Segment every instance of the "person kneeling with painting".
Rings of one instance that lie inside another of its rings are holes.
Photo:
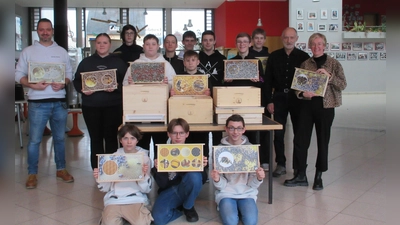
[[[154,163],[155,167],[152,169],[152,173],[156,182],[159,187],[158,194],[152,209],[152,214],[154,218],[154,225],[164,225],[180,217],[184,213],[188,222],[195,222],[199,220],[198,215],[194,207],[195,201],[200,192],[202,185],[206,182],[207,174],[204,170],[200,172],[162,172],[158,171],[157,160],[156,158]],[[189,125],[185,119],[177,118],[170,121],[167,127],[167,132],[168,136],[171,140],[171,144],[185,144],[186,139],[189,135]],[[206,166],[208,162],[206,157],[203,157],[203,166]]]
[[[139,129],[135,126],[131,124],[123,125],[118,132],[118,138],[123,147],[118,149],[114,154],[143,154],[143,162],[142,171],[144,178],[139,181],[109,182],[100,182],[98,185],[99,190],[106,193],[104,197],[104,205],[105,207],[102,213],[102,219],[101,224],[106,225],[110,224],[114,225],[118,224],[122,225],[126,221],[132,224],[145,224],[149,225],[153,219],[150,212],[145,205],[148,204],[148,199],[146,193],[151,192],[152,182],[150,171],[150,160],[148,156],[148,151],[140,147],[136,146],[142,136]],[[98,180],[99,176],[99,168],[94,168],[93,173],[95,179]]]
[[[215,199],[222,221],[224,225],[237,225],[240,218],[244,225],[256,225],[258,221],[258,211],[256,203],[258,191],[258,188],[265,177],[265,173],[263,168],[259,167],[252,173],[227,173],[221,174],[214,169],[211,174],[215,188],[217,189],[215,193]],[[247,137],[242,134],[245,132],[245,123],[242,116],[235,114],[226,119],[226,123],[225,130],[228,136],[221,139],[221,145],[251,145]]]

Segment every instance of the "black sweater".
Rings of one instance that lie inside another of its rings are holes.
[[[143,53],[143,49],[141,46],[135,45],[127,46],[124,42],[119,48],[115,49],[113,53],[116,54],[129,66],[129,62],[132,62],[139,58],[141,53]]]
[[[127,69],[127,65],[117,56],[111,54],[103,58],[96,53],[88,57],[83,59],[80,63],[75,74],[75,77],[73,81],[74,86],[77,91],[82,94],[82,105],[86,106],[95,107],[106,107],[111,106],[118,105],[122,104],[122,83]],[[82,93],[82,85],[81,72],[89,72],[103,70],[107,70],[109,69],[117,69],[116,74],[117,78],[118,88],[112,92],[101,91],[97,91],[90,95],[86,95]]]
[[[259,82],[253,82],[250,80],[234,80],[231,82],[225,82],[225,85],[228,86],[250,86],[261,87],[264,80],[264,77],[262,65],[261,61],[258,58],[259,78]],[[229,60],[233,60],[252,59],[257,59],[256,57],[249,52],[249,54],[243,58],[239,54]]]
[[[226,57],[222,55],[219,51],[215,50],[213,54],[209,55],[208,55],[202,51],[199,52],[199,57],[200,63],[198,67],[198,70],[204,74],[209,74],[208,82],[208,86],[212,92],[213,87],[215,86],[219,86],[223,85],[224,81],[224,60],[226,60]]]
[[[177,55],[175,53],[174,57],[170,58],[169,58],[165,55],[163,55],[165,59],[166,60],[171,64],[174,69],[176,74],[178,75],[180,74],[184,74],[182,73],[186,70],[184,70],[183,60],[179,59]]]

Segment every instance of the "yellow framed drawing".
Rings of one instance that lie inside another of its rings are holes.
[[[144,158],[142,153],[130,153],[132,154],[126,153],[128,154],[98,154],[98,177],[97,182],[110,182],[133,181],[142,180],[144,179],[142,169]]]
[[[173,85],[172,87],[175,92],[175,95],[204,95],[206,90],[208,87],[208,75],[175,75],[173,78]]]
[[[37,83],[43,81],[45,81],[45,83],[60,83],[64,84],[65,82],[65,71],[66,65],[63,63],[57,63],[35,62],[29,62],[28,75],[28,82],[31,83]]]
[[[98,91],[110,89],[117,89],[117,83],[116,70],[118,69],[111,69],[107,70],[103,70],[88,72],[83,72],[81,73],[82,87],[83,92],[92,91]]]
[[[237,145],[235,146],[213,146],[213,151],[214,169],[221,173],[243,173],[254,172],[259,166],[259,145]]]
[[[199,171],[203,171],[203,144],[157,144],[157,159],[158,168],[157,168],[159,172],[184,172]]]
[[[316,73],[316,72],[298,68],[297,69],[296,67],[295,72],[291,86],[292,89],[300,91],[307,92],[306,91],[315,93],[318,96],[324,96],[329,79],[328,75],[322,74]]]

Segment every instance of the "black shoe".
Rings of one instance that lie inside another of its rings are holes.
[[[192,209],[186,209],[184,208],[183,210],[186,217],[186,220],[189,222],[197,222],[199,219],[198,215],[194,207],[190,208]]]
[[[322,172],[317,170],[315,175],[313,187],[313,190],[322,190],[323,188],[322,177],[321,179],[322,175]]]
[[[284,185],[285,186],[291,187],[300,186],[308,186],[308,181],[306,176],[304,175],[298,175],[298,173],[295,177],[289,180],[285,180]]]

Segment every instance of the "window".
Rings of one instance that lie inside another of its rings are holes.
[[[107,33],[111,39],[120,40],[119,28],[123,25],[119,23],[120,13],[119,8],[86,8],[86,47],[90,47],[90,40],[95,38],[99,33]]]
[[[204,9],[172,9],[172,33],[177,37],[178,41],[178,50],[183,49],[182,40],[182,36],[186,29],[194,32],[197,38],[201,38],[201,34],[205,29],[205,13]],[[195,50],[197,50],[196,48],[195,46]]]
[[[131,9],[133,8],[129,9],[129,24],[133,25],[136,29],[137,26],[140,30],[141,29],[146,25],[148,25],[144,30],[138,33],[139,35],[136,40],[137,44],[138,45],[142,46],[143,44],[143,38],[148,34],[153,34],[157,37],[159,38],[160,44],[162,44],[164,38],[163,31],[163,10],[161,9],[146,9],[147,15],[144,15],[145,9],[141,8],[139,8]]]

